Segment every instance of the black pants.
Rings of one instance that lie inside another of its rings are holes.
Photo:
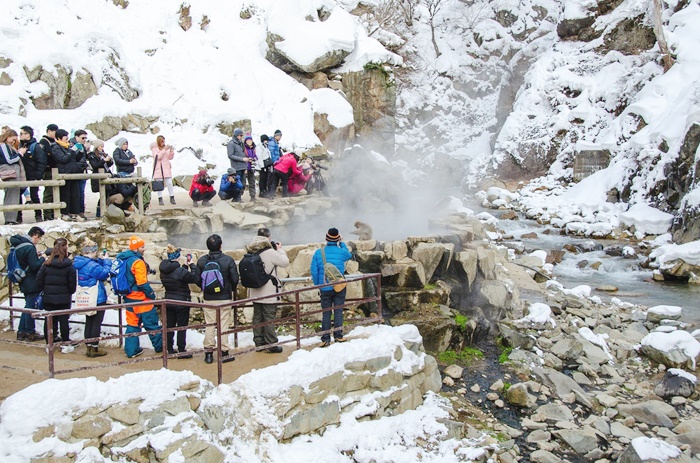
[[[273,168],[273,171],[270,180],[268,191],[268,197],[275,197],[277,187],[280,181],[282,182],[282,197],[289,197],[288,190],[288,185],[289,175],[278,170]]]
[[[66,180],[66,184],[60,187],[60,200],[66,203],[66,208],[61,209],[61,214],[66,214],[75,215],[81,213],[80,192],[81,180]]]
[[[44,187],[42,202],[45,204],[47,203],[51,203],[54,201],[53,194],[53,187]],[[43,214],[44,220],[54,220],[54,209],[44,209]],[[43,178],[45,180],[51,180],[52,178],[51,168],[49,167],[46,171]]]
[[[216,194],[217,193],[213,190],[205,193],[201,193],[196,189],[192,191],[191,197],[193,201],[207,201],[213,198]]]
[[[69,330],[69,315],[53,316],[53,326],[52,326],[54,334],[53,338],[54,342],[57,342],[57,331],[60,325],[60,338],[61,342],[70,341]],[[44,303],[44,310],[49,311],[53,311],[66,310],[70,309],[70,304],[66,305],[55,305],[47,303]],[[48,342],[48,323],[44,323],[44,335],[47,342]]]
[[[86,316],[84,335],[84,339],[99,338],[101,334],[101,325],[104,318],[104,311],[98,311],[95,315],[91,316]],[[94,341],[86,344],[89,346],[97,347],[99,343],[98,341]],[[106,305],[106,303],[98,304],[99,305]]]
[[[168,305],[166,308],[166,324],[167,328],[182,327],[188,326],[189,322],[190,307]],[[186,349],[186,330],[177,331],[177,346],[179,352],[184,352]],[[167,332],[167,350],[173,350],[175,334],[174,332]]]
[[[39,187],[30,187],[29,190],[31,200],[33,204],[40,204],[39,193]],[[42,210],[35,210],[35,219],[37,222],[42,220]],[[17,222],[22,224],[23,218],[22,211],[17,211]],[[22,200],[22,196],[24,192],[23,191],[20,197],[20,205]]]
[[[259,191],[260,196],[264,196],[268,190],[268,185],[270,174],[270,167],[264,168],[260,170],[259,183]]]

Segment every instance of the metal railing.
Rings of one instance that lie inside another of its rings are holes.
[[[302,340],[334,332],[337,328],[305,334],[302,333],[302,325],[317,322],[314,316],[341,307],[345,308],[366,303],[376,303],[377,313],[343,325],[344,330],[357,326],[383,322],[381,306],[381,274],[374,273],[348,277],[346,281],[350,283],[371,279],[376,281],[376,294],[365,297],[347,299],[343,305],[324,309],[304,311],[302,307],[321,303],[319,299],[302,301],[300,295],[331,286],[335,283],[312,286],[281,292],[276,295],[282,299],[277,305],[294,305],[294,314],[258,324],[239,324],[239,311],[271,296],[244,299],[219,304],[203,302],[191,302],[179,300],[161,299],[145,302],[157,307],[162,325],[160,329],[133,333],[124,333],[124,325],[122,321],[122,311],[130,307],[145,305],[143,301],[139,302],[114,304],[80,309],[73,309],[58,311],[41,311],[4,306],[0,306],[0,310],[13,312],[30,313],[35,319],[44,318],[47,336],[47,344],[39,344],[21,341],[0,339],[0,342],[39,346],[48,348],[48,372],[29,371],[53,378],[58,375],[99,368],[121,366],[161,359],[164,368],[168,368],[168,360],[186,355],[207,352],[206,348],[181,353],[167,354],[167,334],[190,329],[203,329],[212,325],[216,331],[217,375],[218,384],[222,383],[224,361],[244,354],[294,342],[296,349],[300,349]],[[56,369],[54,348],[58,347],[118,339],[121,346],[124,339],[159,333],[162,335],[162,352],[154,356],[133,358],[116,362],[102,363],[61,370]],[[119,311],[119,333],[81,340],[55,342],[53,323],[54,317],[115,309]],[[216,310],[216,322],[168,328],[164,322],[166,318],[166,308],[168,304],[181,306],[186,305]],[[243,332],[268,325],[294,327],[294,338],[268,345],[238,348],[238,335]],[[222,357],[221,338],[234,334],[234,352],[229,352],[228,356]],[[221,310],[233,310],[233,327],[221,327]],[[20,370],[27,370],[19,367],[0,365],[0,368]]]
[[[42,210],[53,209],[55,218],[61,217],[60,210],[67,207],[66,203],[59,200],[60,196],[60,187],[65,185],[67,180],[91,180],[95,179],[99,181],[100,207],[102,211],[106,211],[107,203],[106,186],[117,184],[137,184],[138,209],[140,214],[144,214],[144,204],[143,191],[140,185],[151,182],[148,178],[142,177],[142,167],[136,167],[136,177],[112,177],[110,173],[105,173],[103,169],[99,169],[99,173],[59,174],[57,167],[51,170],[52,180],[0,181],[0,189],[23,188],[44,186],[45,188],[53,187],[53,203],[4,205],[0,203],[0,212],[9,211]]]

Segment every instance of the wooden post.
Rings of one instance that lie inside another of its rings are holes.
[[[143,189],[142,191],[143,184],[141,183],[136,183],[137,188],[138,206],[139,213],[142,215],[144,214],[144,204]],[[142,169],[141,167],[137,167],[137,177],[141,179],[142,173]]]
[[[106,191],[106,187],[102,180],[103,179],[99,179],[99,196],[100,194],[99,202],[100,206],[101,216],[104,217],[106,213],[107,204]],[[101,168],[97,170],[99,174],[105,173],[105,169]]]
[[[53,188],[53,197],[56,204],[60,203],[60,187],[56,185]],[[59,173],[57,168],[52,168],[51,173],[52,171],[52,180],[58,180]],[[54,211],[54,219],[61,219],[61,209],[57,207]]]

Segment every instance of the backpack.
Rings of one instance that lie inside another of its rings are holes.
[[[29,151],[32,156],[34,155],[35,150],[37,143],[38,142],[33,142],[29,147]]]
[[[239,263],[239,271],[240,281],[243,286],[247,288],[260,288],[272,279],[276,286],[276,280],[271,274],[266,272],[264,264],[259,254],[267,249],[264,249],[255,253],[246,253]]]
[[[222,274],[220,265],[215,261],[209,261],[204,267],[201,273],[201,285],[202,291],[206,294],[217,294],[222,292],[225,286],[224,279]]]
[[[331,283],[345,280],[344,279],[344,276],[337,267],[333,264],[326,261],[325,251],[325,247],[321,249],[321,253],[324,265],[324,276],[326,283]],[[345,283],[338,283],[333,286],[334,291],[339,292],[343,290],[347,285],[346,281]]]
[[[15,247],[11,247],[8,255],[7,262],[7,276],[9,280],[13,283],[18,284],[23,281],[26,276],[28,268],[21,268],[16,255],[16,250],[22,247],[31,245],[32,243],[24,242]]]
[[[128,276],[131,272],[128,263],[130,259],[128,258],[125,259],[117,257],[113,262],[110,271],[112,288],[114,293],[118,295],[126,295],[130,293],[132,289]]]

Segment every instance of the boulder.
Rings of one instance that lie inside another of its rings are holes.
[[[67,109],[74,109],[79,107],[90,98],[98,93],[98,89],[93,79],[93,77],[88,71],[78,72],[70,87],[69,99],[67,103]]]
[[[641,343],[642,347],[641,351],[653,360],[672,368],[686,368],[692,371],[696,366],[698,357],[700,359],[700,342],[694,338],[688,331],[678,330],[670,333],[658,332],[653,332],[642,339]]]
[[[569,430],[562,430],[554,431],[553,434],[559,438],[576,452],[580,454],[585,454],[593,450],[598,448],[598,438],[594,432],[590,428],[582,430],[575,429]]]
[[[384,252],[380,251],[358,251],[355,253],[355,257],[359,265],[359,270],[364,273],[381,273],[383,269]]]
[[[506,400],[511,404],[520,407],[529,408],[534,407],[537,401],[537,398],[529,393],[526,385],[522,383],[518,383],[513,385],[506,391],[505,396]]]
[[[384,249],[383,249],[387,259],[393,261],[397,261],[407,257],[408,255],[408,247],[406,241],[392,241],[384,243]]]
[[[670,437],[666,439],[666,442],[672,445],[679,446],[689,445],[691,452],[695,454],[700,453],[700,429],[695,431],[689,432]]]
[[[312,259],[316,249],[314,248],[307,248],[298,252],[296,256],[290,265],[286,269],[291,278],[305,277],[310,276],[310,268]]]
[[[397,315],[391,319],[391,324],[394,326],[405,324],[411,324],[416,326],[423,339],[423,343],[426,350],[432,352],[443,352],[449,347],[454,332],[457,328],[454,318],[437,311],[432,311],[424,306],[420,306],[417,310],[411,313],[410,317],[403,318],[404,313]]]
[[[412,250],[412,258],[421,263],[425,272],[425,277],[426,281],[430,281],[432,278],[435,271],[443,257],[445,250],[445,245],[440,243],[420,243]]]
[[[678,396],[689,397],[694,393],[696,385],[696,377],[681,370],[671,369],[667,370],[663,379],[658,383],[654,389],[654,393],[658,396],[664,398],[668,398]]]
[[[561,340],[554,344],[550,350],[550,352],[565,361],[576,360],[580,356],[583,351],[583,344],[577,339],[573,337],[569,337]]]
[[[530,350],[534,347],[536,342],[534,337],[520,331],[521,330],[514,329],[503,323],[498,323],[499,328],[504,344],[508,347],[517,348],[525,350]]]
[[[633,417],[637,422],[645,423],[651,426],[661,426],[669,428],[673,428],[673,422],[671,418],[677,418],[678,414],[672,406],[657,400],[650,400],[645,402],[636,404],[620,404],[617,408],[621,415]]]
[[[421,304],[446,305],[449,303],[449,291],[443,287],[439,287],[435,289],[426,289],[414,291],[383,291],[383,295],[386,301],[387,307],[394,312],[399,312],[413,309]]]
[[[552,389],[561,398],[569,396],[573,393],[577,402],[591,409],[594,407],[588,395],[573,379],[558,371],[548,368],[541,369],[536,367],[533,372],[536,376],[540,378],[543,383]]]
[[[676,306],[661,305],[652,307],[647,310],[646,317],[647,321],[654,323],[658,323],[665,319],[674,320],[680,320],[682,313],[682,307]]]
[[[677,463],[690,461],[683,454],[680,449],[670,444],[659,439],[640,436],[632,439],[631,443],[621,454],[618,459],[618,463],[655,463],[659,462],[670,463]]]
[[[478,255],[475,250],[463,250],[465,251],[458,252],[455,259],[457,263],[459,263],[466,276],[469,291],[471,292],[477,275],[477,269]]]
[[[71,85],[70,76],[70,70],[60,65],[55,65],[53,71],[48,71],[41,67],[30,70],[24,69],[30,82],[43,81],[49,89],[46,92],[31,98],[35,107],[40,110],[61,109],[65,109],[70,98],[69,90]]]
[[[396,262],[398,263],[385,264],[381,267],[382,281],[382,286],[412,288],[423,288],[427,282],[426,276],[423,266],[420,262]],[[362,264],[360,268],[362,269]]]
[[[453,364],[451,365],[450,365],[444,369],[444,374],[449,377],[457,380],[462,379],[463,369],[463,368],[458,365],[454,364]]]
[[[4,86],[8,86],[12,85],[14,81],[7,73],[8,72],[3,71],[0,75],[0,85]]]
[[[539,407],[535,410],[535,414],[539,415],[545,420],[551,423],[563,421],[574,422],[574,417],[569,408],[564,405],[553,403],[549,403]]]

